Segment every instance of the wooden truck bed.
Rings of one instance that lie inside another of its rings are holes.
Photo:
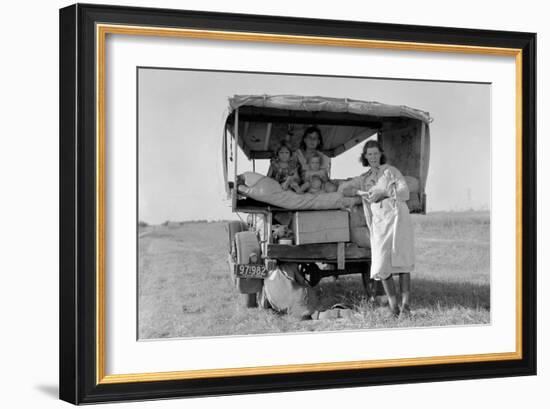
[[[324,243],[320,244],[287,245],[277,244],[268,244],[266,257],[283,261],[308,262],[339,262],[339,248],[345,262],[368,262],[371,258],[371,254],[370,249],[357,246],[355,243]]]

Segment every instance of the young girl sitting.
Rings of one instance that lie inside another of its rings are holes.
[[[279,182],[284,190],[288,190],[289,188],[301,194],[302,190],[299,184],[300,180],[299,173],[299,166],[296,160],[292,158],[290,149],[284,144],[282,144],[275,153],[276,157],[272,160],[268,171],[267,176],[272,178]]]
[[[321,183],[324,183],[328,181],[328,175],[326,170],[321,168],[321,157],[317,154],[313,154],[309,159],[307,163],[309,168],[303,172],[304,182],[301,187],[302,192],[307,192],[311,188],[312,180],[314,176],[320,179]]]

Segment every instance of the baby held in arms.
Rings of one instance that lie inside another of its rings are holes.
[[[323,183],[321,179],[318,175],[312,175],[307,183],[308,188],[305,191],[306,193],[317,194],[323,193]]]
[[[335,184],[330,181],[326,170],[321,169],[321,157],[318,155],[312,155],[308,161],[308,168],[304,173],[304,182],[300,188],[302,192],[317,194],[325,192],[329,193],[337,191]]]

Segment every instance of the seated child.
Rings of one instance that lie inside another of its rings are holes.
[[[321,169],[321,157],[317,154],[313,154],[308,160],[308,169],[303,172],[304,183],[302,184],[301,189],[304,193],[310,190],[312,177],[315,176],[321,180],[321,184],[328,181],[328,176],[326,170]]]
[[[304,172],[304,183],[301,187],[302,192],[315,193],[322,193],[320,192],[332,193],[337,191],[337,185],[329,180],[326,170],[321,169],[321,157],[318,155],[314,155],[309,158],[308,165],[309,169]],[[321,186],[318,187],[320,181]]]
[[[290,149],[283,143],[276,151],[276,157],[272,160],[268,171],[267,176],[276,180],[284,190],[288,190],[290,188],[295,191],[301,193],[302,191],[299,185],[300,180],[299,173],[299,166],[296,160],[292,158]]]

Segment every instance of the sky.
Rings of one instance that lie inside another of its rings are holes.
[[[225,198],[222,173],[221,144],[225,119],[228,113],[228,98],[236,94],[288,94],[348,98],[408,106],[429,112],[434,120],[430,125],[430,163],[426,186],[427,211],[487,210],[490,204],[490,84],[313,76],[140,68],[138,82],[138,180],[139,220],[154,224],[170,221],[234,219],[229,202]],[[364,171],[358,160],[361,144],[332,160],[331,177],[344,178],[359,175]],[[239,172],[252,169],[252,164],[241,154],[238,159]],[[257,161],[256,170],[262,173],[267,171],[268,161]]]

